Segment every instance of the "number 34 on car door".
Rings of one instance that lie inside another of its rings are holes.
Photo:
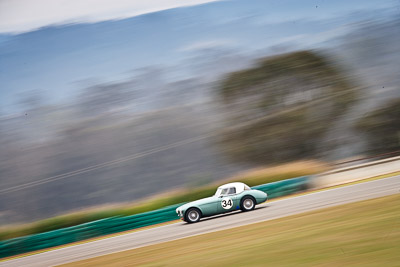
[[[233,200],[229,197],[224,197],[221,201],[221,205],[223,209],[228,210],[232,208],[233,206]]]

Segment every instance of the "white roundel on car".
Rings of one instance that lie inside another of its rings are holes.
[[[231,198],[229,197],[225,197],[221,200],[221,204],[222,208],[227,209],[231,209],[233,205],[233,202]]]

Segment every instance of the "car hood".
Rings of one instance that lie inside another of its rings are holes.
[[[208,204],[214,202],[218,200],[218,197],[214,196],[210,197],[209,197],[201,199],[187,203],[178,208],[184,210],[190,207],[203,205],[204,204]]]

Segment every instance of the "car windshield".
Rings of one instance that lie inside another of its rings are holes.
[[[215,196],[220,196],[227,195],[228,193],[229,188],[218,188],[215,194]]]
[[[231,188],[218,188],[215,194],[215,196],[223,196],[227,195],[234,194],[236,193],[236,189],[233,187]]]

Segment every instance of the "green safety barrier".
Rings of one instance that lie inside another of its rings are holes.
[[[304,176],[302,177],[294,178],[275,182],[256,186],[252,187],[252,189],[256,189],[267,193],[268,195],[268,199],[274,198],[291,194],[308,189],[308,184],[309,178],[308,176]]]
[[[0,242],[0,258],[2,258],[57,246],[101,236],[125,231],[179,219],[174,209],[185,203],[180,203],[152,211],[128,216],[119,216],[102,219],[78,225],[42,233],[5,240]],[[291,194],[307,189],[309,177],[305,176],[251,187],[267,193],[269,199]]]

